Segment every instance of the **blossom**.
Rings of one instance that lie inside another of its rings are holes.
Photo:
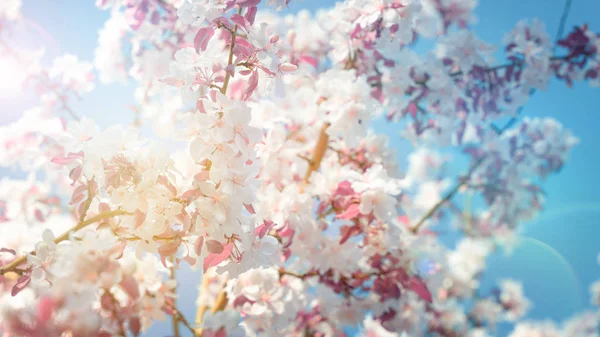
[[[365,174],[361,177],[363,179],[352,182],[352,188],[358,193],[360,193],[360,205],[359,207],[361,214],[367,215],[372,212],[378,218],[384,220],[393,217],[396,213],[395,208],[398,201],[393,197],[399,194],[400,189],[396,182],[390,183],[390,179],[381,165],[375,165],[367,170]]]
[[[224,1],[216,0],[185,0],[181,6],[177,11],[179,18],[183,23],[199,26],[205,23],[205,21],[212,21],[217,18],[220,17],[226,6]]]
[[[477,301],[473,307],[471,312],[471,316],[478,322],[485,322],[494,327],[496,323],[500,320],[502,312],[503,311],[502,306],[492,299],[488,298]]]
[[[31,254],[27,254],[27,261],[33,265],[32,274],[32,278],[39,280],[47,278],[46,271],[53,259],[53,255],[56,249],[56,245],[53,240],[54,240],[54,236],[51,230],[46,229],[42,234],[43,241],[37,242],[35,250],[35,255]]]
[[[506,319],[510,321],[515,321],[523,317],[529,309],[531,305],[528,299],[524,297],[522,284],[516,281],[508,279],[500,281],[500,292],[499,299],[505,311]]]
[[[22,4],[21,0],[9,0],[2,2],[0,5],[0,18],[5,18],[8,20],[12,21],[18,19],[21,13],[20,12]]]
[[[98,37],[98,45],[94,52],[94,65],[99,73],[99,78],[102,83],[110,83],[114,81],[125,81],[127,77],[126,64],[126,60],[122,52],[124,42],[123,41],[128,30],[128,25],[124,14],[118,11],[111,11],[111,17],[105,23],[103,27],[99,32]]]
[[[219,311],[215,313],[212,313],[209,311],[206,312],[203,319],[203,327],[208,330],[217,331],[222,328],[226,331],[227,336],[243,336],[245,335],[243,331],[240,326],[240,322],[241,318],[239,313],[235,311],[231,310],[227,310],[223,311]]]
[[[546,321],[544,322],[525,322],[517,324],[514,329],[509,336],[512,337],[523,337],[527,336],[546,337],[556,337],[560,336],[560,332],[553,322]]]
[[[55,59],[53,65],[49,71],[49,77],[52,79],[60,79],[64,85],[79,94],[90,92],[94,87],[93,64],[86,62],[81,62],[75,55],[69,54],[64,55]]]
[[[366,337],[394,337],[399,335],[389,331],[382,327],[379,322],[375,321],[372,317],[367,317],[364,321],[364,328],[365,330],[363,334]]]
[[[494,50],[492,46],[485,43],[477,38],[471,31],[465,30],[460,30],[449,34],[440,40],[437,51],[438,57],[451,60],[458,65],[458,69],[464,72],[468,72],[472,70],[474,66],[485,68],[489,64],[493,61],[493,54]]]
[[[135,84],[134,127],[115,125],[102,129],[88,117],[68,122],[57,114],[67,111],[78,119],[68,99],[94,89],[93,65],[67,53],[44,68],[38,52],[32,57],[15,46],[20,41],[0,41],[3,51],[32,61],[25,73],[34,82],[40,102],[16,122],[0,129],[0,164],[27,170],[27,179],[0,180],[0,288],[19,296],[0,295],[0,328],[5,335],[105,337],[109,335],[138,335],[167,314],[188,325],[175,302],[182,264],[204,269],[197,303],[202,321],[198,326],[207,337],[239,336],[342,336],[350,329],[361,329],[360,336],[488,336],[500,320],[516,323],[511,337],[592,336],[598,328],[598,313],[583,313],[562,324],[522,321],[531,306],[518,280],[504,280],[490,293],[479,286],[490,254],[517,234],[523,221],[530,220],[543,207],[543,180],[563,167],[578,139],[554,119],[522,117],[502,126],[526,102],[532,89],[543,89],[554,76],[571,84],[575,79],[598,83],[600,35],[581,25],[556,43],[565,52],[553,57],[554,46],[540,21],[518,23],[503,42],[507,60],[494,64],[493,47],[472,34],[476,0],[347,0],[312,15],[305,11],[290,16],[263,12],[260,0],[96,0],[96,7],[112,10],[99,35],[93,64],[104,83],[129,79]],[[414,147],[396,155],[394,143],[374,132],[384,111],[389,122],[399,122],[400,135]],[[0,21],[9,29],[19,17],[19,0],[5,0],[0,7]],[[424,37],[435,37],[434,51],[417,54],[410,49]],[[277,10],[289,5],[290,0],[264,1]],[[597,282],[590,287],[593,305],[600,302]],[[441,227],[456,231],[448,240]],[[404,157],[409,161],[405,172],[399,168]],[[152,122],[152,131],[140,126]],[[451,170],[464,165],[462,174]]]

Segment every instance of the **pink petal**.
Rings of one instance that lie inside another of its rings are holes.
[[[30,275],[24,275],[20,277],[19,278],[16,283],[11,290],[11,296],[15,296],[24,289],[29,284],[31,280]]]
[[[196,256],[197,254],[199,257],[202,252],[202,246],[204,246],[204,238],[205,237],[201,236],[194,242],[194,252],[196,252]]]
[[[279,66],[279,70],[283,72],[291,72],[297,70],[298,67],[296,65],[286,62],[285,63],[281,63]]]
[[[207,248],[209,252],[215,254],[219,254],[223,252],[224,248],[222,244],[219,241],[215,240],[208,240],[206,243]]]
[[[208,268],[219,265],[219,264],[227,259],[230,255],[233,248],[233,243],[228,243],[228,244],[224,246],[223,252],[219,254],[210,254],[204,259],[203,268],[205,272]]]
[[[194,46],[196,50],[196,52],[205,51],[207,47],[208,43],[213,35],[214,35],[214,28],[210,27],[204,27],[199,30],[196,35],[194,39]]]

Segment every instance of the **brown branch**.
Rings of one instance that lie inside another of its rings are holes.
[[[303,185],[308,184],[311,174],[319,169],[322,160],[325,154],[328,147],[329,136],[326,131],[330,124],[326,122],[321,128],[320,132],[319,137],[316,144],[314,149],[312,158],[309,162],[309,165],[306,171],[303,181]]]
[[[196,325],[201,326],[204,314],[208,309],[209,308],[205,305],[199,305],[197,309],[196,316]],[[208,288],[210,284],[210,279],[204,275],[202,279],[202,285],[201,287],[202,291],[208,291]],[[195,330],[194,336],[198,337],[203,335],[203,329],[200,327]]]
[[[53,242],[57,244],[61,242],[66,241],[69,237],[71,233],[74,233],[94,223],[117,216],[126,215],[132,215],[132,213],[127,212],[121,209],[101,213],[89,219],[79,223],[75,226],[54,239]],[[3,267],[0,267],[0,275],[4,275],[4,274],[15,270],[16,268],[27,260],[27,255],[24,255],[14,260],[9,264]],[[35,255],[35,250],[30,252],[30,254]]]
[[[467,185],[469,179],[472,174],[483,162],[485,157],[478,160],[471,168],[468,173],[463,180],[459,183],[443,198],[430,209],[427,212],[417,223],[414,227],[410,228],[412,233],[417,234],[419,230],[425,222],[437,212],[441,206],[450,200],[462,187]]]
[[[228,300],[227,295],[224,289],[222,289],[217,297],[216,301],[213,305],[211,309],[212,313],[223,310],[227,304]],[[229,68],[233,63],[233,57],[234,51],[238,28],[238,25],[236,24],[231,32],[231,39],[228,58],[227,68]],[[196,323],[201,326],[204,313],[206,312],[207,308],[205,305],[200,305],[197,310]],[[231,76],[230,72],[226,69],[226,74],[220,91],[224,95],[226,94]],[[201,337],[203,334],[203,328],[199,328],[195,330],[194,336]],[[203,280],[202,287],[202,291],[205,291],[208,287],[208,283]],[[238,10],[238,14],[241,15],[243,11],[242,6]]]
[[[303,280],[307,278],[320,275],[317,271],[307,272],[309,273],[300,274],[287,270],[283,268],[279,268],[278,273],[279,271],[280,278],[287,275],[288,276],[294,277]]]
[[[223,311],[227,305],[228,301],[227,295],[225,289],[225,285],[223,285],[223,289],[219,293],[213,304],[210,309],[213,314],[219,311]],[[197,310],[196,323],[199,327],[195,329],[194,336],[197,337],[202,337],[203,335],[204,329],[201,327],[204,315],[208,309],[208,306],[204,305],[200,305]],[[202,291],[207,291],[210,283],[210,278],[203,276]]]
[[[180,310],[173,306],[174,307],[170,308],[178,318],[178,321],[181,323],[193,334],[196,332],[189,322],[181,312]]]
[[[235,24],[233,30],[231,33],[231,40],[229,53],[228,58],[228,63],[227,68],[233,64],[233,53],[235,45],[236,38],[237,34],[238,26],[239,25]],[[226,68],[226,73],[223,84],[221,89],[221,93],[225,95],[227,90],[230,79],[231,76],[229,71]],[[242,13],[243,8],[241,6],[238,11],[238,14],[241,15]]]
[[[179,319],[178,310],[176,310],[176,299],[174,296],[172,300],[173,301],[172,305],[175,312],[176,313],[171,315],[172,321],[173,337],[180,337],[179,324]],[[174,256],[171,256],[170,259],[171,265],[169,269],[170,273],[170,280],[175,280],[176,275],[175,272],[175,261]],[[176,288],[173,289],[174,293],[176,293]]]

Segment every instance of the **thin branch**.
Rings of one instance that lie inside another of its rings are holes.
[[[189,322],[181,312],[175,307],[172,308],[172,309],[178,317],[179,322],[181,323],[193,334],[196,332]]]
[[[232,30],[231,35],[231,39],[228,58],[228,64],[226,70],[226,74],[224,79],[223,84],[220,90],[223,95],[225,95],[227,91],[231,75],[228,68],[233,64],[233,57],[238,27],[237,23]],[[224,309],[228,301],[226,292],[223,288],[218,296],[216,301],[211,310],[213,313]],[[208,307],[201,305],[197,309],[196,321],[197,325],[201,326],[204,314]],[[194,331],[194,335],[197,337],[201,337],[203,334],[203,329],[199,328]],[[205,291],[208,287],[208,283],[203,279],[202,290]],[[238,14],[240,15],[243,13],[243,9],[241,6],[238,10]],[[205,279],[207,277],[202,277]]]
[[[173,308],[176,313],[171,315],[172,321],[173,337],[180,337],[179,324],[179,319],[178,310],[176,310],[176,301],[175,296],[172,300],[173,304],[172,303]],[[170,259],[171,265],[169,269],[170,271],[170,280],[175,280],[176,277],[175,262],[174,256],[171,256]],[[174,292],[176,292],[176,288],[175,287]]]
[[[228,301],[227,295],[225,290],[225,286],[224,284],[222,289],[221,289],[210,310],[213,314],[219,311],[223,311],[227,305]],[[203,305],[198,308],[196,320],[196,324],[200,326],[199,328],[195,329],[195,337],[202,337],[204,330],[201,326],[202,324],[204,313],[208,310],[208,306]],[[204,290],[208,289],[209,281],[205,276],[203,279],[202,289]]]
[[[117,216],[126,215],[134,215],[121,209],[111,211],[101,213],[85,221],[79,223],[75,226],[54,239],[53,242],[57,244],[61,242],[66,241],[69,237],[71,233],[74,233],[94,223]],[[3,267],[0,267],[0,275],[4,275],[4,274],[15,270],[17,266],[27,261],[27,255],[24,255],[14,260],[9,264]],[[31,255],[35,255],[35,250],[30,252]]]
[[[208,308],[206,305],[201,305],[197,307],[196,318],[196,325],[201,327],[195,329],[194,334],[194,336],[199,337],[203,335],[203,328],[201,328],[203,317]],[[208,290],[210,283],[210,278],[208,278],[206,274],[202,277],[202,283],[201,287],[202,291],[208,291]]]
[[[283,268],[279,268],[278,273],[279,271],[280,278],[285,275],[297,278],[303,280],[310,277],[319,276],[319,274],[317,271],[307,272],[309,273],[300,274],[287,270]]]
[[[326,131],[330,125],[329,123],[324,123],[320,130],[319,137],[315,146],[312,158],[310,161],[303,180],[303,185],[306,185],[309,181],[311,174],[319,169],[322,160],[325,154],[328,147],[329,137]]]
[[[562,14],[559,22],[559,26],[556,37],[555,38],[555,44],[553,50],[554,51],[555,51],[557,46],[558,46],[557,42],[558,42],[564,33],[564,28],[565,30],[566,23],[570,10],[572,2],[572,0],[566,0],[564,5]]]
[[[438,211],[440,207],[451,199],[461,188],[467,184],[469,179],[472,174],[483,162],[485,157],[478,160],[471,168],[468,173],[465,177],[462,182],[459,183],[443,198],[430,209],[425,214],[417,223],[414,227],[410,228],[412,233],[417,234],[424,223]]]
[[[235,45],[236,38],[237,34],[238,26],[239,25],[235,24],[233,30],[231,33],[231,40],[229,53],[228,60],[228,64],[227,68],[232,65],[233,61],[233,53]],[[223,84],[221,89],[221,93],[225,95],[227,90],[231,75],[229,70],[227,69],[226,68],[226,73]],[[244,8],[240,7],[237,14],[241,15]]]

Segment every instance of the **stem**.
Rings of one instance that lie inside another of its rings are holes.
[[[66,241],[69,237],[71,233],[74,233],[96,222],[107,219],[117,216],[124,215],[131,215],[133,214],[120,209],[101,213],[89,219],[79,223],[75,226],[54,239],[53,242],[57,244],[61,242]],[[23,255],[4,267],[0,267],[0,275],[4,275],[4,274],[15,270],[17,266],[27,261],[27,255]],[[35,256],[35,249],[29,253]]]
[[[314,149],[313,156],[309,163],[309,166],[305,174],[303,181],[303,185],[308,184],[310,177],[313,172],[317,171],[326,152],[328,145],[329,137],[327,133],[327,128],[331,125],[328,123],[324,123],[320,131],[319,137],[316,144]]]
[[[228,60],[228,64],[227,68],[232,65],[233,61],[233,53],[235,45],[236,38],[237,34],[238,26],[239,25],[235,24],[233,30],[231,33],[231,40],[229,53]],[[230,79],[231,76],[229,71],[226,68],[226,73],[221,91],[222,94],[225,95],[227,90]],[[238,11],[238,14],[241,15],[243,10],[241,6]]]
[[[217,296],[211,308],[211,313],[215,313],[219,311],[223,311],[227,305],[228,301],[227,295],[225,289],[225,284]],[[203,317],[208,308],[205,304],[198,307],[196,319],[196,324],[201,325],[202,323]],[[210,279],[204,276],[202,286],[202,290],[205,291],[208,287],[210,283]],[[195,330],[195,337],[202,337],[204,331],[202,327],[200,327]]]
[[[238,28],[237,23],[231,32],[231,39],[225,78],[224,79],[223,84],[220,90],[223,95],[226,95],[231,75],[227,68],[229,68],[233,63],[233,57]],[[222,289],[217,297],[216,301],[211,308],[212,313],[223,310],[227,304],[228,301],[226,293],[224,289]],[[202,322],[203,316],[207,309],[206,305],[202,305],[197,308],[196,324],[201,326]],[[208,287],[208,282],[205,281],[206,277],[203,277],[202,287],[202,291],[206,291]],[[195,330],[194,336],[201,337],[203,334],[203,329],[199,328]],[[242,6],[238,10],[238,14],[241,15],[243,11]]]
[[[188,328],[191,333],[194,334],[195,332],[194,328],[193,328],[189,322],[185,317],[177,308],[173,307],[173,309],[178,317],[179,321],[180,322],[187,328]]]
[[[180,337],[179,324],[179,311],[175,309],[176,307],[176,299],[174,296],[173,301],[173,309],[177,312],[171,315],[172,319],[173,337]],[[175,271],[175,263],[174,256],[171,256],[170,259],[171,264],[170,269],[170,279],[174,281],[176,276]],[[176,293],[176,287],[173,292]]]
[[[461,188],[467,184],[469,179],[472,174],[483,162],[485,157],[478,160],[472,167],[467,174],[465,179],[454,187],[446,196],[432,207],[417,223],[411,230],[412,234],[417,234],[421,226],[432,216],[438,211],[440,207],[451,199]]]
[[[320,274],[316,271],[300,274],[281,268],[280,267],[279,272],[280,277],[281,277],[285,275],[297,278],[303,280],[310,277],[317,276]]]
[[[199,305],[197,309],[196,318],[196,325],[201,326],[204,314],[208,308],[206,305]],[[202,279],[202,285],[201,287],[202,291],[207,291],[208,288],[210,283],[210,279],[204,275]],[[195,331],[194,336],[199,337],[203,335],[203,328],[197,328]]]
[[[216,313],[216,312],[224,310],[227,304],[228,300],[225,290],[221,290],[221,291],[218,295],[212,308],[211,309],[211,313]]]

